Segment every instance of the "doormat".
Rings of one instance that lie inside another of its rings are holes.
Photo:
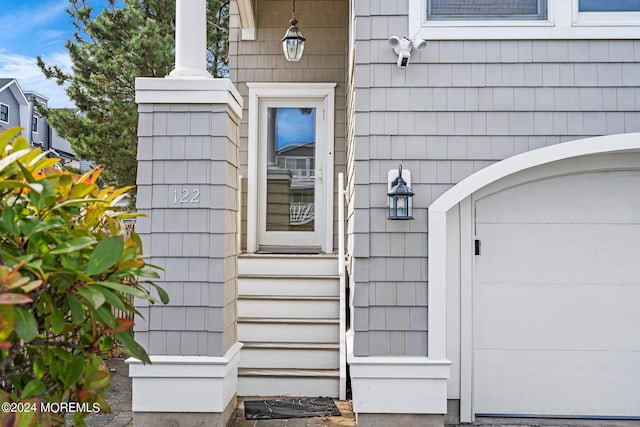
[[[330,416],[340,416],[341,414],[339,410],[331,398],[326,398],[320,397],[318,398],[276,399],[274,400],[244,401],[245,413],[245,419],[249,420],[266,419],[279,419]]]

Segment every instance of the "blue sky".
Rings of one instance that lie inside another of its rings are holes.
[[[309,142],[315,140],[315,122],[316,110],[314,107],[310,114],[303,114],[299,108],[277,108],[276,131],[276,150],[293,143]]]
[[[66,40],[71,38],[74,30],[69,16],[65,10],[68,6],[68,0],[0,0],[0,28],[4,29],[0,44],[0,77],[17,79],[24,91],[35,91],[49,98],[49,107],[68,107],[73,105],[61,87],[51,80],[46,80],[36,63],[36,55],[42,55],[46,63],[59,65],[65,72],[70,70],[71,64],[64,45]],[[90,0],[87,2],[101,9],[106,4],[106,0]]]

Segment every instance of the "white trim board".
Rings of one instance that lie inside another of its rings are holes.
[[[256,22],[254,9],[252,0],[236,0],[237,5],[241,23],[241,36],[242,40],[256,40]]]
[[[174,78],[136,78],[136,86],[135,103],[140,104],[228,104],[238,117],[242,117],[243,98],[231,80],[227,78],[199,78],[178,77]]]
[[[446,385],[449,374],[451,362],[445,359],[439,360],[428,357],[364,357],[354,356],[353,351],[354,332],[350,330],[346,333],[347,351],[347,359],[350,369],[353,408],[355,413],[404,414],[445,414],[447,410],[447,400]]]
[[[237,369],[242,343],[237,342],[221,357],[197,356],[176,356],[150,355],[152,364],[143,364],[139,359],[129,358],[126,362],[129,366],[129,375],[132,379],[133,390],[132,397],[132,411],[137,412],[181,412],[222,413],[236,394],[237,390]]]

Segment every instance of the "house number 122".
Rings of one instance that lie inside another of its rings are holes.
[[[181,204],[188,203],[193,204],[200,203],[200,190],[196,189],[191,190],[183,189],[180,193],[178,189],[174,189],[174,197],[173,204]]]

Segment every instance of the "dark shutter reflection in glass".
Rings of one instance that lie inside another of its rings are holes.
[[[428,19],[524,19],[546,19],[546,0],[429,0],[428,5]]]

